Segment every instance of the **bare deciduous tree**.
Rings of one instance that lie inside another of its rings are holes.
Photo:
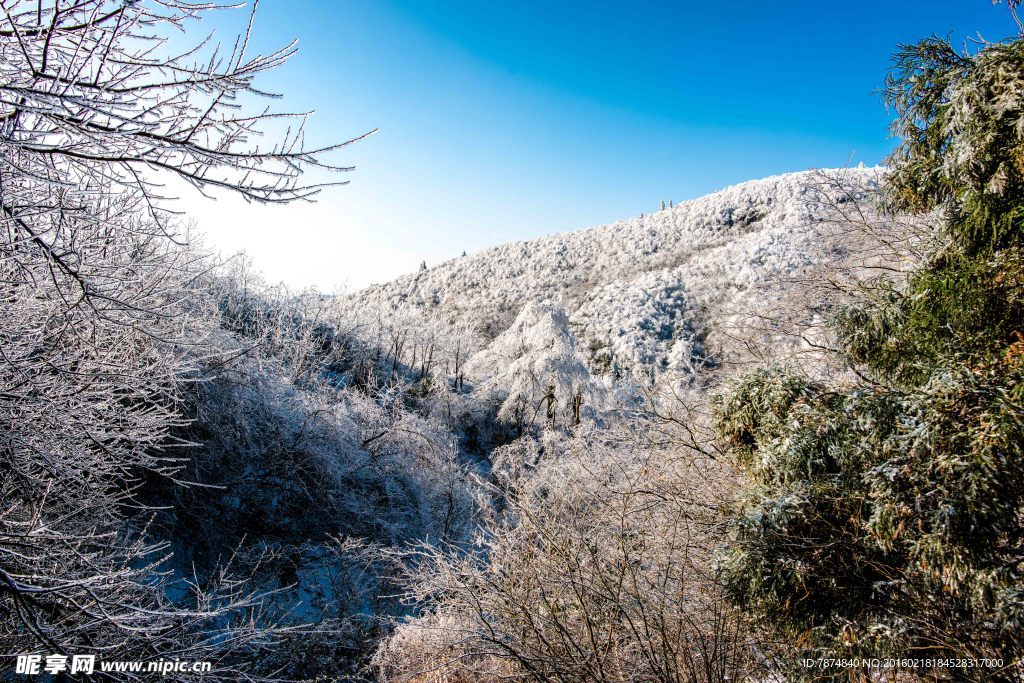
[[[311,149],[303,145],[302,116],[252,109],[249,99],[263,95],[253,80],[293,55],[293,45],[267,55],[250,55],[248,27],[227,50],[206,39],[174,55],[169,37],[218,5],[170,0],[116,1],[3,0],[0,4],[0,498],[0,652],[99,653],[108,658],[141,659],[169,654],[209,659],[228,648],[263,645],[277,636],[259,612],[260,599],[226,571],[217,579],[191,583],[161,570],[166,547],[148,542],[139,524],[137,490],[143,474],[173,478],[182,463],[167,456],[169,430],[180,423],[177,392],[202,339],[203,304],[190,296],[203,262],[179,245],[175,216],[161,196],[165,179],[177,176],[204,193],[223,188],[260,203],[310,199],[320,186],[299,182],[304,170],[345,171],[323,156],[342,145]],[[225,660],[216,675],[234,681],[248,676]],[[256,144],[263,133],[275,135],[269,147]]]

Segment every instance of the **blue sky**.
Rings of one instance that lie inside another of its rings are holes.
[[[332,143],[379,127],[379,134],[336,155],[337,161],[358,166],[349,185],[324,192],[317,206],[260,207],[225,198],[213,203],[186,196],[185,201],[211,246],[229,252],[244,248],[270,279],[328,290],[383,281],[416,268],[503,242],[606,223],[657,208],[660,199],[682,201],[742,181],[806,168],[881,163],[895,142],[888,137],[889,117],[878,95],[894,46],[935,33],[960,41],[976,32],[993,41],[1011,34],[1015,27],[1006,9],[983,0],[836,3],[806,2],[497,2],[385,0],[261,0],[252,48],[265,51],[298,37],[300,54],[258,85],[285,94],[276,108],[317,111],[307,131],[311,143]],[[242,12],[225,12],[210,24],[222,39],[245,24]]]

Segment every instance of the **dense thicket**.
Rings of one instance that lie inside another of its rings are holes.
[[[899,49],[887,85],[887,98],[897,114],[894,131],[903,141],[893,156],[884,194],[890,210],[930,215],[936,225],[926,264],[904,281],[875,280],[833,318],[841,353],[860,379],[838,384],[817,383],[781,366],[746,375],[718,403],[719,436],[750,480],[738,512],[731,548],[721,561],[722,576],[735,603],[757,614],[810,656],[995,657],[1002,667],[954,673],[974,678],[1019,679],[1024,651],[1024,383],[1024,302],[1022,298],[1024,215],[1024,38],[959,53],[944,40],[933,38]],[[819,676],[821,671],[803,670],[788,675]]]
[[[625,431],[586,428],[569,437],[549,429],[539,438],[526,436],[495,452],[495,470],[473,545],[463,549],[425,544],[402,554],[401,596],[420,610],[419,618],[399,624],[377,653],[374,661],[383,680],[452,681],[664,681],[708,683],[751,673],[758,664],[743,617],[726,603],[712,573],[711,554],[723,529],[718,507],[729,488],[728,474],[711,459],[679,456]]]

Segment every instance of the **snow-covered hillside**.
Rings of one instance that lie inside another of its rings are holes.
[[[817,266],[843,252],[842,231],[835,230],[836,208],[877,187],[883,169],[862,169],[787,174],[740,184],[672,208],[605,226],[503,245],[354,293],[347,303],[356,309],[418,307],[471,326],[492,339],[507,329],[525,305],[548,300],[565,311],[581,351],[593,368],[651,375],[673,369],[684,372],[703,362],[710,348],[712,352],[728,344],[734,325],[752,311],[769,309],[787,283],[813,274]]]

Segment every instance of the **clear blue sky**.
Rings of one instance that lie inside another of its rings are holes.
[[[887,134],[888,117],[878,93],[895,46],[934,33],[960,40],[976,32],[993,41],[1012,34],[1015,27],[1006,9],[983,0],[820,2],[509,2],[385,0],[262,0],[256,22],[254,48],[264,50],[298,37],[300,54],[260,85],[286,95],[279,108],[317,110],[308,132],[312,143],[333,142],[379,127],[379,133],[336,157],[357,166],[350,185],[325,192],[317,209],[242,207],[238,202],[188,203],[214,246],[230,251],[244,246],[270,278],[329,290],[344,282],[357,287],[415,269],[422,259],[430,264],[507,241],[606,223],[656,208],[660,199],[686,200],[740,181],[809,168],[880,163],[894,144]],[[213,22],[219,32],[243,25],[244,14],[232,12]]]

